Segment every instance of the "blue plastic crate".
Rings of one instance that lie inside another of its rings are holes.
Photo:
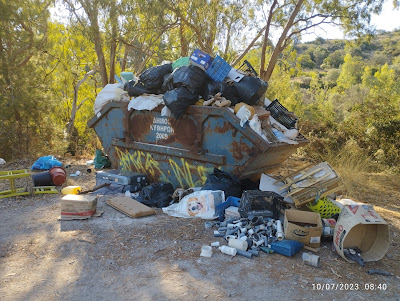
[[[206,74],[212,79],[216,81],[223,81],[227,76],[229,72],[232,68],[227,62],[217,55],[206,71]]]
[[[225,209],[231,206],[239,207],[240,205],[240,198],[239,198],[231,196],[229,197],[228,197],[226,201],[216,206],[215,211],[215,216],[218,216],[220,221],[223,221],[225,217]]]
[[[271,243],[271,249],[276,253],[278,253],[287,256],[292,256],[299,252],[304,245],[303,243],[297,241],[289,240],[281,240],[283,241],[275,242]]]

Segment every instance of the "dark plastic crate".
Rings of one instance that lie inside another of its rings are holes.
[[[215,81],[223,81],[227,76],[229,72],[232,68],[227,62],[217,55],[206,71],[206,73],[209,77]]]
[[[271,113],[272,117],[287,128],[290,129],[294,128],[297,121],[297,120],[293,118],[289,115],[289,111],[281,104],[279,102],[276,98],[267,108],[267,110]]]
[[[282,207],[283,197],[278,194],[274,192],[267,191],[253,190],[246,190],[242,195],[240,202],[239,210],[240,216],[246,218],[250,215],[266,216],[271,217],[275,219],[279,219],[280,211]]]

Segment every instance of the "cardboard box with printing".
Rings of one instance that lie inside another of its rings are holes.
[[[96,213],[97,201],[97,197],[89,195],[65,195],[61,200],[61,220],[83,219],[87,219],[92,217]]]
[[[322,230],[322,225],[321,218],[319,213],[310,212],[298,210],[286,210],[285,212],[284,225],[285,239],[291,240],[295,240],[303,243],[308,246],[313,247],[319,247],[320,245]]]

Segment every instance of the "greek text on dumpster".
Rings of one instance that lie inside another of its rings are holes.
[[[153,117],[153,123],[154,124],[150,125],[150,130],[156,134],[156,140],[167,139],[170,135],[174,133],[174,131],[169,122],[168,118]]]

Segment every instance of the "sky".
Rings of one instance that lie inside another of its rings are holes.
[[[386,1],[383,7],[382,11],[380,15],[372,15],[371,20],[371,24],[375,26],[377,30],[391,31],[395,29],[400,29],[400,10],[398,9],[395,10],[393,7],[392,1]],[[344,37],[343,32],[337,27],[329,25],[326,25],[321,28],[318,28],[314,31],[310,32],[302,37],[302,42],[314,41],[317,37],[321,37],[325,39],[343,39]]]
[[[391,0],[388,0],[384,3],[382,11],[380,15],[372,15],[371,20],[371,24],[375,26],[377,30],[391,31],[395,29],[400,29],[400,9],[394,9],[393,5]],[[302,42],[312,41],[319,37],[326,39],[345,39],[344,35],[341,29],[336,26],[326,24],[320,27],[313,29],[302,36]],[[68,23],[68,12],[64,6],[57,4],[56,6],[51,8],[51,15],[52,19],[61,22]],[[278,36],[275,36],[272,32],[272,40],[278,40]]]

